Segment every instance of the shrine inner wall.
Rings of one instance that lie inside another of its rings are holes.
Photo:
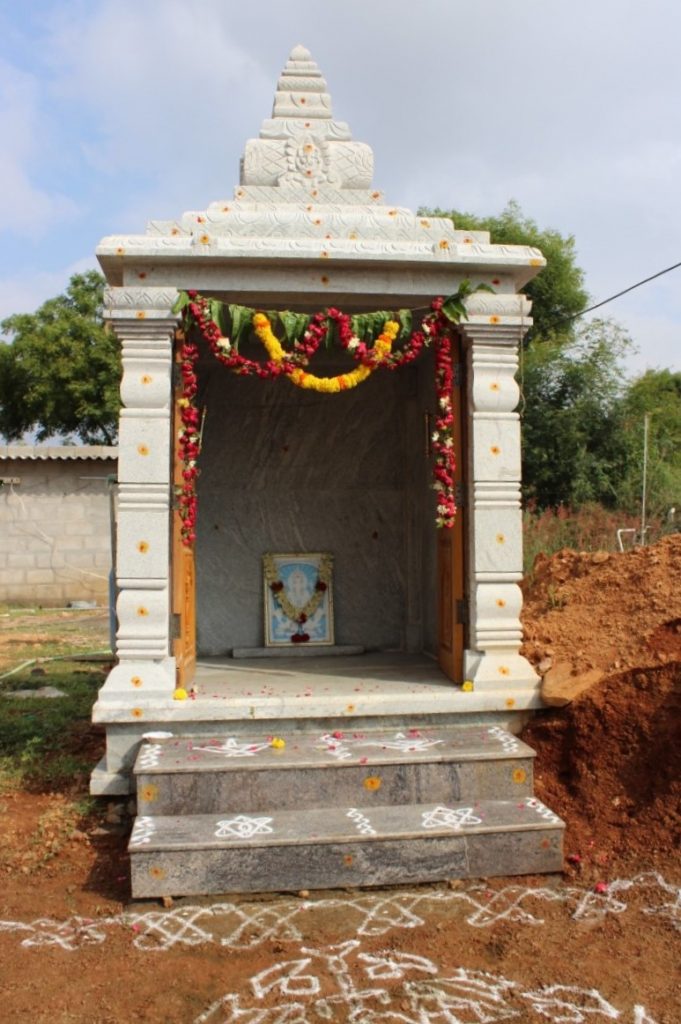
[[[199,404],[207,407],[198,487],[197,596],[198,651],[203,656],[223,655],[235,647],[258,647],[264,643],[262,564],[263,553],[330,551],[334,557],[335,640],[339,644],[361,644],[368,648],[410,650],[433,649],[435,640],[430,605],[436,579],[425,579],[424,564],[435,568],[434,498],[425,444],[424,373],[432,384],[432,369],[421,364],[391,373],[379,371],[357,388],[334,396],[304,391],[284,380],[264,381],[236,377],[212,360],[201,365]],[[339,373],[347,366],[331,353],[317,353],[314,371],[321,376]]]

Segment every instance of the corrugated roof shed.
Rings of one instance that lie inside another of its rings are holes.
[[[14,445],[0,446],[0,460],[116,460],[118,456],[118,446],[90,446],[86,445],[58,446],[45,446],[16,444]]]

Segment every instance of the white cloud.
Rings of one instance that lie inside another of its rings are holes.
[[[40,87],[35,78],[0,59],[0,138],[4,139],[0,152],[0,231],[9,231],[35,237],[45,234],[56,224],[76,214],[77,206],[73,201],[55,191],[36,185],[34,176],[46,154],[43,144],[43,116],[40,110]]]
[[[0,321],[16,313],[31,313],[47,300],[63,292],[67,286],[71,275],[93,269],[98,269],[94,256],[81,259],[65,267],[52,271],[40,271],[33,274],[22,273],[0,277]]]
[[[109,181],[113,207],[120,210],[122,198],[126,221],[144,205],[144,218],[174,216],[182,212],[174,204],[203,205],[217,196],[210,194],[216,180],[224,179],[223,194],[229,194],[239,172],[233,142],[257,131],[260,120],[270,112],[252,104],[257,87],[273,89],[274,83],[261,70],[254,46],[250,53],[232,38],[228,8],[217,0],[205,0],[199,13],[183,0],[152,0],[142,5],[121,0],[98,3],[94,13],[76,21],[66,15],[54,30],[52,60],[59,93],[65,99],[89,109],[92,121],[81,149],[92,175]],[[133,176],[138,194],[121,197],[115,181],[119,175]],[[127,225],[116,224],[110,230],[125,230]]]

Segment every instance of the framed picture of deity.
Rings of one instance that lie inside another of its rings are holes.
[[[333,601],[332,588],[333,558],[330,553],[311,553],[278,554],[270,553],[263,555],[264,604],[265,614],[265,646],[270,647],[317,646],[334,644]]]

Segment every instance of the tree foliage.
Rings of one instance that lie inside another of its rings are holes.
[[[647,485],[647,509],[650,514],[664,516],[673,505],[678,509],[681,504],[681,372],[674,372],[666,368],[647,371],[632,382],[625,393],[622,403],[623,425],[629,444],[629,464],[619,489],[619,499],[622,507],[633,510],[639,506],[641,498],[644,446],[644,416],[648,416]]]
[[[9,441],[19,439],[26,433],[34,432],[38,442],[57,436],[74,436],[84,443],[114,444],[116,440],[119,404],[120,356],[118,344],[113,333],[104,326],[101,316],[104,280],[97,272],[91,271],[72,276],[65,293],[47,301],[34,313],[13,315],[3,321],[1,327],[8,340],[0,345],[0,432]]]
[[[548,265],[523,289],[532,301],[533,329],[526,335],[520,370],[524,496],[542,509],[565,504],[575,507],[594,501],[633,512],[640,506],[643,453],[643,416],[650,413],[648,472],[650,511],[661,513],[681,500],[681,375],[667,370],[650,371],[630,382],[624,378],[621,361],[632,341],[613,320],[595,319],[587,323],[578,318],[589,302],[582,270],[578,267],[575,240],[552,229],[543,229],[524,214],[516,202],[510,202],[500,215],[482,217],[457,211],[423,211],[451,218],[458,229],[490,231],[492,243],[526,245],[541,249]]]
[[[524,398],[523,425],[523,467],[525,496],[542,508],[565,504],[577,507],[589,501],[611,506],[617,505],[620,482],[626,473],[630,454],[622,402],[626,387],[620,360],[630,342],[626,334],[612,322],[596,320],[577,329],[574,338],[568,341],[552,339],[532,346],[524,353],[521,384]]]

